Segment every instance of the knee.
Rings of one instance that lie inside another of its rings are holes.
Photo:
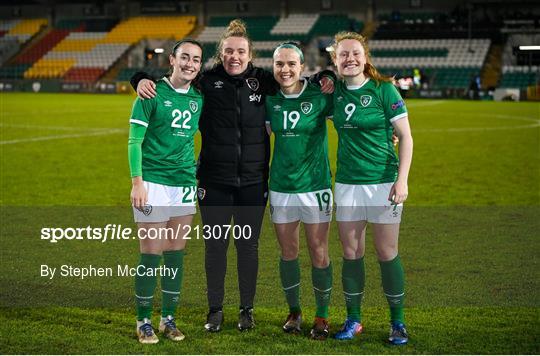
[[[324,249],[318,249],[311,254],[312,264],[314,267],[319,268],[326,268],[329,264],[330,260],[329,258],[328,251]]]
[[[398,254],[397,245],[389,245],[385,246],[381,246],[376,248],[378,259],[380,261],[389,261],[394,259],[397,255]]]
[[[356,247],[358,248],[346,247],[344,245],[343,250],[343,257],[346,259],[351,260],[355,260],[363,257],[365,253],[365,251],[364,247]]]
[[[294,260],[298,258],[298,256],[299,252],[297,247],[293,247],[293,248],[282,249],[281,254],[283,260],[288,261]]]

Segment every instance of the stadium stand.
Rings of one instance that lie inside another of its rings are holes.
[[[248,11],[240,16],[247,26],[254,48],[254,64],[271,70],[273,51],[278,44],[286,40],[298,41],[303,48],[306,60],[306,75],[326,67],[331,62],[325,50],[335,33],[346,30],[352,30],[368,36],[373,61],[382,73],[399,77],[412,77],[414,73],[422,72],[422,89],[456,89],[451,92],[461,93],[479,79],[483,88],[525,88],[540,82],[539,64],[516,51],[517,45],[540,44],[540,23],[527,8],[514,9],[508,4],[502,10],[491,4],[474,3],[472,9],[456,2],[455,8],[438,6],[428,11],[409,9],[393,9],[386,4],[379,12],[373,7],[373,16],[365,24],[345,12],[302,10],[297,8],[286,16],[277,16],[277,11]],[[206,26],[197,27],[197,17],[189,15],[144,15],[133,16],[120,21],[117,16],[71,18],[64,15],[49,23],[44,19],[14,19],[0,22],[0,78],[11,80],[55,79],[60,82],[128,81],[134,72],[143,70],[159,77],[168,71],[167,53],[160,55],[153,54],[155,48],[169,48],[175,41],[192,34],[203,44],[205,67],[210,67],[221,35],[230,21],[236,18],[223,5],[224,12],[207,9]],[[471,33],[466,29],[469,16],[473,20]]]
[[[287,17],[282,17],[275,25],[270,32],[273,35],[287,35],[300,34],[307,35],[311,30],[315,24],[319,17],[319,14],[292,14]]]
[[[0,21],[0,63],[4,63],[18,52],[22,46],[47,26],[47,19],[33,19],[31,20],[16,20]],[[19,69],[13,68],[13,72],[17,73]]]
[[[24,78],[62,78],[67,82],[94,82],[100,78],[130,47],[146,37],[157,38],[173,38],[177,40],[183,38],[193,30],[195,23],[195,18],[191,16],[182,16],[178,17],[137,17],[129,19],[120,23],[108,32],[76,32],[82,28],[77,23],[65,21],[60,25],[64,28],[75,29],[66,36],[38,60],[24,74]],[[70,30],[52,30],[57,32]]]
[[[471,41],[464,39],[427,40],[376,40],[370,41],[373,62],[382,72],[389,75],[406,76],[412,76],[413,68],[419,68],[429,79],[429,86],[433,88],[449,87],[454,88],[466,88],[469,84],[472,77],[480,72],[490,45],[490,39],[475,39]]]
[[[502,69],[502,76],[498,87],[507,88],[525,88],[540,82],[540,67],[537,59],[535,62],[536,57],[525,55],[517,55],[519,46],[534,45],[540,43],[540,34],[530,33],[520,33],[516,34],[511,34],[508,38],[503,49],[502,60],[503,64]]]
[[[23,44],[29,40],[47,25],[48,21],[45,19],[27,19],[25,20],[20,20],[2,21],[0,24],[0,31],[5,32],[2,37],[2,41],[4,39],[9,40],[7,39],[13,38],[17,40],[19,44]]]
[[[502,71],[503,73],[501,81],[499,86],[502,88],[522,88],[539,83],[540,75],[540,66],[503,66]]]

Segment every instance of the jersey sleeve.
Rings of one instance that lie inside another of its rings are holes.
[[[131,123],[130,127],[128,143],[128,158],[131,176],[132,177],[142,176],[142,145],[146,132],[146,126]]]
[[[402,98],[397,89],[392,83],[386,82],[381,85],[382,103],[386,119],[392,123],[408,115],[407,110],[405,103]]]
[[[137,97],[133,105],[132,112],[130,119],[130,124],[137,124],[146,127],[148,127],[150,120],[155,108],[155,99],[150,99],[142,100]]]

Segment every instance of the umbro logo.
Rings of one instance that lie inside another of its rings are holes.
[[[225,84],[221,81],[217,81],[215,82],[214,83],[214,88],[219,88],[217,89],[223,88],[223,84]]]
[[[281,110],[281,106],[280,105],[276,105],[274,106],[273,107],[274,111],[280,111]]]
[[[166,107],[170,107],[172,106],[172,102],[168,100],[166,100],[165,102],[164,100],[164,104]]]

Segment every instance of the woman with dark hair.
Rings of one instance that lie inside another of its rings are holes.
[[[238,330],[243,331],[254,327],[253,309],[258,269],[258,241],[268,195],[268,167],[270,155],[270,142],[265,126],[266,117],[265,102],[266,95],[277,93],[278,86],[271,73],[252,65],[253,47],[242,20],[232,20],[222,36],[215,56],[216,66],[202,74],[198,82],[205,99],[205,104],[200,121],[202,143],[197,176],[199,180],[198,195],[203,225],[215,234],[205,241],[205,262],[209,311],[205,328],[209,332],[220,332],[223,321],[224,282],[227,265],[226,255],[230,238],[223,232],[232,220],[247,234],[234,241],[237,251],[238,282],[240,291],[240,308]],[[153,97],[155,85],[145,73],[136,73],[130,82],[142,98]],[[310,80],[316,83],[321,82],[323,92],[333,91],[333,81],[319,73]]]
[[[159,266],[163,255],[164,265],[170,273],[161,273],[162,301],[162,314],[159,329],[165,337],[175,341],[182,341],[185,337],[175,324],[175,312],[179,301],[183,272],[183,259],[186,240],[174,238],[168,230],[182,231],[184,227],[191,225],[195,210],[195,199],[196,185],[194,153],[194,136],[197,130],[203,102],[201,93],[190,84],[199,73],[202,62],[202,46],[195,41],[185,40],[175,44],[169,58],[172,69],[171,73],[156,83],[156,96],[149,100],[136,99],[132,110],[128,148],[128,156],[132,180],[131,201],[140,236],[140,260],[135,278],[135,292],[137,312],[137,333],[139,342],[146,344],[153,344],[159,341],[151,325],[152,303],[157,282],[157,277],[154,272]],[[145,238],[150,229],[167,231],[167,235],[159,239]]]

